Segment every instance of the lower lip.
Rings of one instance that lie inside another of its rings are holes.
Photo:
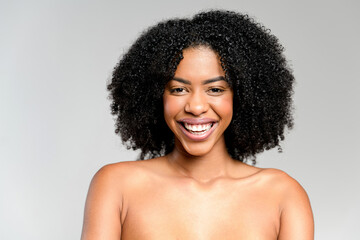
[[[217,121],[215,124],[214,122],[212,126],[209,130],[202,134],[196,134],[196,135],[191,133],[185,129],[183,125],[180,123],[178,123],[179,126],[182,132],[190,139],[194,141],[203,141],[207,139],[212,133],[218,125]]]

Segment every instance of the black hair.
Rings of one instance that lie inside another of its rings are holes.
[[[292,109],[292,98],[294,78],[292,73],[283,54],[284,49],[274,35],[267,29],[247,15],[229,11],[212,10],[199,13],[189,19],[173,19],[161,22],[145,31],[141,35],[124,55],[114,69],[111,81],[107,86],[110,93],[112,115],[116,115],[116,133],[120,134],[123,142],[129,148],[141,150],[140,159],[151,158],[164,155],[172,151],[174,147],[174,135],[167,126],[164,119],[162,97],[166,83],[173,77],[177,66],[183,57],[181,52],[188,47],[205,46],[209,47],[219,55],[226,79],[234,91],[233,104],[233,119],[224,134],[228,152],[235,159],[242,161],[251,159],[255,162],[255,154],[259,153],[277,146],[281,150],[279,142],[284,139],[284,131],[286,126],[290,130],[293,126]]]

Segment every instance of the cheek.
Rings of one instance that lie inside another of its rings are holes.
[[[227,119],[230,121],[231,121],[233,113],[233,100],[232,96],[230,96],[217,100],[213,105],[218,115],[220,115],[222,119]]]
[[[170,96],[166,96],[166,94],[163,98],[164,114],[165,120],[167,123],[169,125],[173,119],[182,109],[182,102],[177,98]]]
[[[227,105],[225,106],[227,106],[225,110],[232,116],[233,112],[233,99],[232,97],[228,99],[225,104]]]

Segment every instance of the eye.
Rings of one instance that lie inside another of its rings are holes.
[[[176,94],[180,94],[185,93],[185,89],[180,87],[178,87],[170,89],[170,93]]]
[[[207,91],[212,95],[218,95],[222,94],[225,90],[220,88],[214,87],[212,88],[211,88]]]
[[[217,88],[213,88],[209,90],[211,90],[211,92],[217,93],[225,91],[224,90]]]

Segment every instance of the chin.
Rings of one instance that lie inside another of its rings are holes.
[[[211,144],[203,142],[194,142],[190,143],[181,143],[182,147],[182,149],[185,153],[195,157],[199,157],[204,156],[210,153],[214,146]]]

